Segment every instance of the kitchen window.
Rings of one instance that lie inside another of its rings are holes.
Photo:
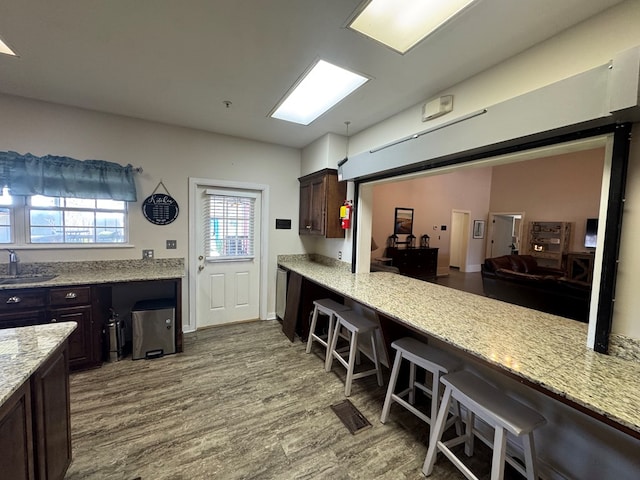
[[[0,198],[0,244],[51,244],[75,246],[79,244],[124,244],[128,242],[127,215],[127,202],[105,199],[54,197],[39,195],[24,197],[7,195],[6,190]]]

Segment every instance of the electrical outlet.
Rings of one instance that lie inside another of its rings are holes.
[[[150,249],[146,249],[142,251],[142,258],[145,259],[153,259],[154,257],[154,250]]]
[[[175,240],[166,240],[166,249],[176,249],[177,247],[177,241]]]
[[[338,251],[338,255],[337,256],[338,260],[341,260],[342,258],[342,251]]]

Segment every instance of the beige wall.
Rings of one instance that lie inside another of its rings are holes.
[[[585,251],[584,244],[586,218],[597,218],[599,213],[600,195],[604,162],[604,149],[596,149],[498,166],[494,167],[491,188],[490,212],[525,212],[525,227],[523,234],[526,240],[526,223],[533,221],[560,221],[571,222],[573,230],[570,251]]]
[[[640,250],[639,246],[640,232],[640,137],[640,124],[634,124],[628,174],[628,180],[626,186],[622,228],[622,235],[620,248],[616,290],[615,295],[613,332],[636,339],[640,339]]]
[[[300,150],[189,129],[181,128],[13,97],[0,94],[0,150],[13,150],[21,153],[65,155],[78,159],[101,159],[143,168],[145,172],[136,177],[139,201],[129,205],[131,248],[49,249],[17,249],[22,262],[118,259],[139,259],[142,249],[154,249],[157,258],[184,257],[188,266],[188,241],[191,227],[188,223],[188,177],[194,177],[269,185],[268,277],[269,285],[267,312],[271,316],[275,310],[275,284],[276,258],[278,254],[304,253],[304,248],[298,236],[298,178],[300,170]],[[156,226],[145,220],[141,212],[141,201],[150,195],[161,179],[180,206],[179,219],[167,226]],[[275,230],[275,218],[292,218],[292,230]],[[178,248],[170,251],[165,248],[166,239],[176,239]],[[188,307],[186,295],[188,283],[185,279],[183,306]],[[185,322],[189,318],[186,309],[184,315]]]
[[[430,235],[430,246],[439,248],[438,272],[442,274],[448,272],[452,209],[470,211],[470,223],[475,219],[486,219],[489,204],[491,181],[491,167],[462,169],[451,173],[378,185],[373,189],[373,209],[372,230],[375,241],[381,247],[385,246],[387,237],[393,233],[395,207],[414,208],[414,222],[413,233],[417,238],[417,243],[423,234]],[[469,238],[469,252],[467,260],[468,265],[479,266],[484,259],[484,239],[476,240]],[[380,249],[376,256],[381,256],[384,250]],[[446,225],[447,229],[442,232],[441,225]]]

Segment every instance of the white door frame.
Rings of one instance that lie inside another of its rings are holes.
[[[210,179],[189,177],[189,229],[188,233],[189,243],[188,278],[189,325],[182,328],[186,332],[195,331],[197,327],[196,322],[196,288],[198,263],[197,256],[197,239],[195,233],[196,218],[197,194],[198,187],[215,188],[223,188],[241,190],[261,191],[261,214],[260,218],[261,240],[259,247],[260,255],[259,315],[259,319],[263,320],[267,318],[268,274],[268,224],[269,186],[264,184],[249,183]]]

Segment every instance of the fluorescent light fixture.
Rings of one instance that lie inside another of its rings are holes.
[[[15,52],[0,38],[0,53],[15,56],[17,56]]]
[[[349,25],[349,27],[403,54],[477,0],[370,0],[363,10],[359,13]]]
[[[275,118],[305,125],[309,124],[369,80],[365,77],[329,63],[320,59],[311,69],[307,71],[289,92],[271,115]]]

